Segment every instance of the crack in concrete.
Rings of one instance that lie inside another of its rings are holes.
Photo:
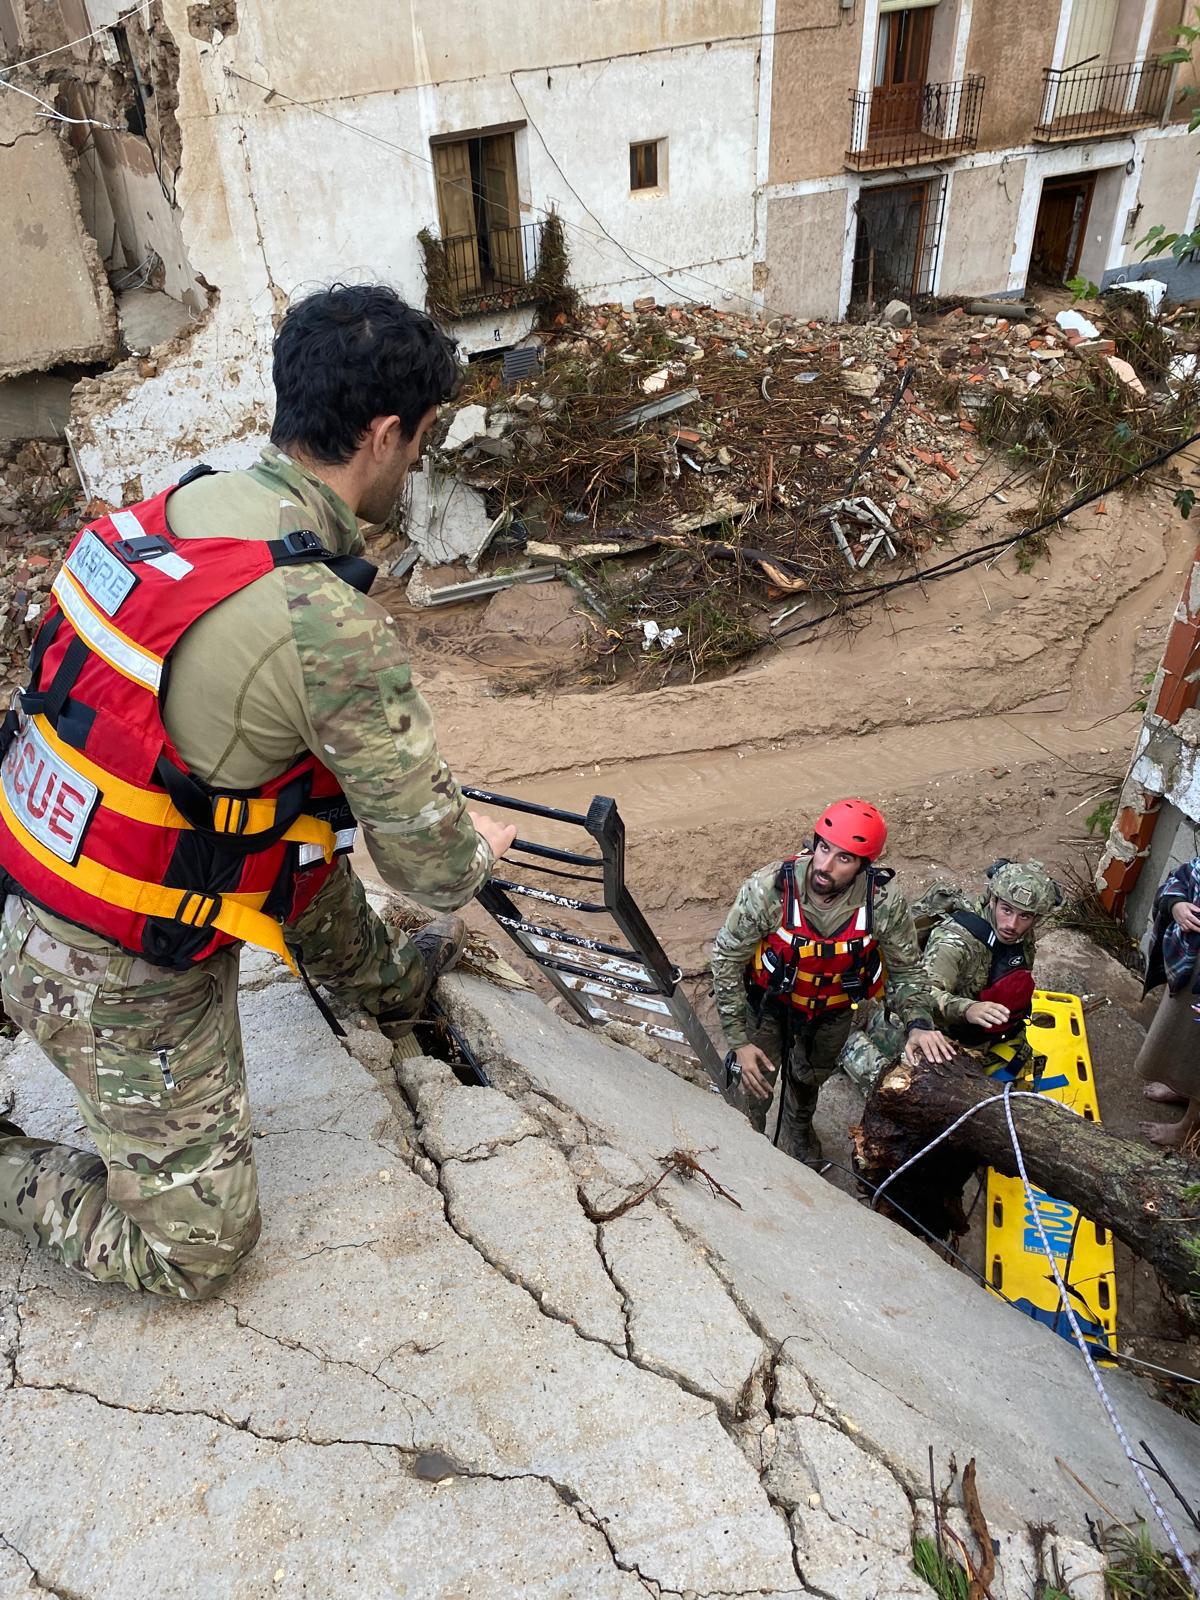
[[[489,1158],[501,1149],[512,1149],[530,1139],[541,1139],[542,1133],[525,1133],[513,1138],[498,1137],[495,1141],[486,1145],[482,1144],[470,1147],[467,1151],[449,1156],[444,1159],[458,1161],[468,1165]],[[418,1129],[423,1132],[424,1120],[418,1122]]]
[[[295,1258],[299,1262],[306,1261],[322,1254],[350,1249],[370,1248],[378,1243],[378,1239],[373,1235],[363,1240],[326,1244]]]
[[[36,1587],[60,1600],[86,1600],[78,1592],[65,1589],[55,1585],[42,1576],[41,1572],[24,1552],[20,1549],[4,1534],[0,1531],[0,1545],[9,1550],[25,1564]]]

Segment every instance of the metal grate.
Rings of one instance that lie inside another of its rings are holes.
[[[1084,66],[1045,70],[1042,109],[1033,137],[1042,142],[1065,141],[1095,135],[1106,135],[1160,120],[1167,105],[1172,67],[1160,61],[1141,61],[1123,64]]]
[[[590,1024],[618,1019],[669,1045],[688,1047],[719,1086],[725,1083],[723,1060],[680,986],[681,972],[672,965],[629,890],[624,877],[625,829],[614,799],[595,796],[585,816],[473,788],[462,789],[470,800],[542,820],[567,838],[581,829],[595,848],[583,850],[518,838],[496,873],[476,896],[480,903],[539,968],[581,1019]],[[520,902],[532,902],[528,917]],[[597,925],[606,918],[613,931]]]
[[[531,344],[516,347],[505,352],[502,367],[502,379],[505,389],[510,388],[528,378],[532,377],[540,371],[542,359],[541,345]]]
[[[852,281],[851,304],[871,311],[895,297],[910,301],[933,293],[943,231],[946,185],[944,177],[913,183],[861,189],[857,203],[857,227]]]
[[[948,83],[904,84],[850,93],[852,117],[851,141],[845,157],[845,165],[856,171],[905,166],[945,159],[976,148],[985,81],[984,75],[972,75],[963,80]]]

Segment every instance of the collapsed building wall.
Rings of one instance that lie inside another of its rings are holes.
[[[182,270],[220,291],[206,326],[177,349],[155,349],[154,366],[95,379],[81,391],[72,424],[78,459],[93,493],[115,500],[135,466],[150,493],[199,456],[232,465],[248,461],[261,439],[272,329],[295,293],[334,280],[382,280],[419,304],[425,293],[421,229],[446,230],[431,141],[511,140],[510,201],[520,250],[530,252],[545,211],[554,206],[567,226],[573,280],[588,298],[631,300],[667,286],[667,298],[701,297],[745,308],[752,290],[754,141],[757,7],[744,0],[674,3],[651,23],[638,6],[624,2],[602,29],[580,16],[546,18],[532,0],[503,38],[482,38],[433,6],[417,6],[411,34],[380,34],[369,8],[348,13],[333,40],[318,7],[304,6],[281,27],[271,8],[257,3],[201,5],[165,0],[147,38],[124,22],[138,83],[154,81],[167,55],[144,56],[161,28],[172,38],[173,100],[165,113],[161,86],[150,103],[165,137],[157,172],[176,197],[184,266],[170,280],[170,251],[143,235],[163,261],[163,286],[177,293]],[[502,292],[452,329],[468,349],[506,344],[526,328]],[[629,150],[640,139],[655,147],[654,183],[633,191]],[[562,57],[583,64],[548,70],[524,65]],[[105,163],[106,191],[117,222],[111,159]],[[659,60],[666,38],[687,57]],[[700,277],[665,272],[665,262],[683,263]],[[114,134],[106,143],[122,154],[126,139]],[[179,133],[177,169],[167,134]],[[693,115],[697,102],[709,108],[702,126]]]

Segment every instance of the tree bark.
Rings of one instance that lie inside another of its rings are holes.
[[[1165,1284],[1178,1295],[1200,1296],[1200,1192],[1200,1165],[1146,1143],[1119,1138],[1099,1125],[1046,1102],[1013,1097],[1012,1112],[1030,1181],[1053,1197],[1075,1206],[1086,1218],[1109,1229],[1157,1272]],[[857,1169],[875,1187],[967,1110],[1001,1091],[1002,1087],[979,1072],[969,1057],[961,1054],[951,1063],[900,1065],[884,1075],[867,1102],[857,1140]],[[941,1239],[965,1230],[960,1201],[964,1182],[981,1163],[1011,1177],[1019,1175],[1002,1104],[999,1100],[976,1114],[885,1191],[880,1208],[891,1199]]]

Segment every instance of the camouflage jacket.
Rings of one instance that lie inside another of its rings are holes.
[[[336,775],[363,830],[366,846],[383,881],[438,910],[457,908],[469,900],[491,871],[491,852],[471,824],[463,797],[438,749],[429,707],[415,687],[395,622],[388,612],[318,563],[278,567],[204,616],[181,640],[174,657],[164,721],[182,757],[209,784],[248,789],[285,770],[306,748],[317,754]],[[361,554],[364,545],[357,518],[335,492],[281,452],[269,447],[251,470],[202,477],[181,488],[168,502],[167,520],[178,537],[217,536],[270,539],[307,528],[340,554]]]
[[[782,862],[777,861],[754,872],[742,886],[714,944],[711,961],[717,1011],[730,1048],[746,1044],[753,1029],[744,982],[744,972],[759,942],[779,926],[783,901],[777,882]],[[889,1004],[908,1028],[921,1023],[932,1026],[933,1000],[921,961],[915,928],[907,901],[894,880],[876,890],[874,906],[874,932],[887,965]],[[860,876],[835,907],[841,926],[862,903],[866,881]],[[807,876],[805,872],[800,899],[806,914],[812,909],[806,891]],[[801,884],[802,862],[797,863],[797,882]],[[817,915],[828,917],[827,908],[818,906]]]
[[[992,952],[984,943],[959,924],[948,918],[933,929],[926,945],[923,960],[932,992],[936,1019],[941,1025],[964,1022],[968,1006],[976,1000],[987,984],[992,962]],[[970,908],[994,926],[989,895]],[[1035,939],[1032,929],[1022,944],[1026,959],[1032,969],[1035,949]]]

